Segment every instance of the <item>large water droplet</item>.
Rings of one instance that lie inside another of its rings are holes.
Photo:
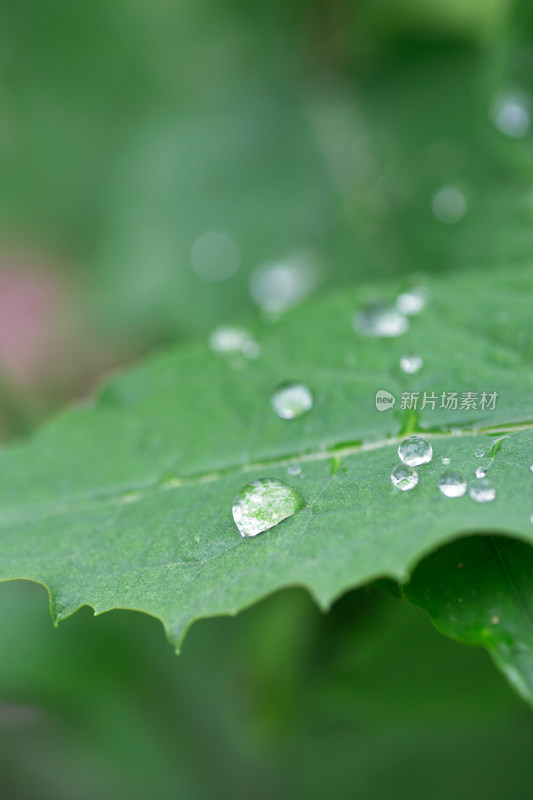
[[[450,498],[457,498],[463,496],[466,492],[467,488],[467,484],[461,474],[452,470],[448,470],[439,477],[437,481],[437,485],[442,494]]]
[[[275,526],[285,519],[295,514],[305,506],[305,502],[299,493],[291,487],[279,480],[267,478],[253,481],[242,488],[235,498],[232,509],[234,520],[242,537],[253,537]]]
[[[444,187],[434,195],[432,202],[432,208],[435,218],[439,221],[446,224],[451,224],[456,223],[464,217],[467,209],[466,199],[460,190],[454,187]]]
[[[417,466],[431,461],[433,453],[431,444],[426,440],[417,436],[412,436],[401,442],[398,448],[398,455],[402,461],[410,466]]]
[[[259,267],[253,272],[250,282],[250,291],[252,298],[262,311],[270,315],[278,315],[296,304],[306,297],[316,286],[318,279],[318,269],[313,257],[305,253],[293,254],[282,261],[268,263]]]
[[[531,125],[531,103],[530,98],[520,92],[514,91],[502,93],[495,98],[490,110],[490,116],[493,123],[501,132],[512,138],[520,138],[526,135]]]
[[[191,252],[191,265],[198,276],[207,282],[216,283],[223,282],[232,276],[238,268],[240,261],[240,249],[234,240],[224,232],[211,231],[200,236],[193,245]]]
[[[247,331],[229,326],[220,326],[211,333],[209,341],[212,350],[218,353],[232,355],[239,353],[243,355],[247,358],[255,358],[259,353],[259,345],[255,342]]]
[[[414,355],[403,355],[400,361],[400,366],[403,372],[407,374],[415,374],[419,372],[423,365],[423,361],[422,357]]]
[[[380,302],[369,305],[354,315],[353,322],[356,331],[366,336],[380,338],[398,337],[407,331],[409,327],[409,322],[405,315],[400,312],[395,306]]]
[[[425,287],[416,287],[402,294],[398,298],[396,304],[397,308],[402,314],[409,315],[416,315],[423,309],[426,304],[430,294],[429,290]]]
[[[418,483],[418,473],[413,468],[406,464],[400,464],[391,472],[391,481],[393,485],[401,491],[405,491],[413,489]]]
[[[469,495],[474,501],[482,503],[486,502],[490,502],[495,499],[496,493],[495,489],[486,478],[482,478],[473,483],[469,488]]]
[[[300,417],[312,408],[313,400],[311,392],[306,385],[297,383],[283,385],[272,395],[271,402],[272,406],[275,411],[281,418],[290,420],[295,419]]]

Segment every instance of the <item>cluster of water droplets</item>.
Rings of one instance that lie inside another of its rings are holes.
[[[414,489],[418,485],[419,479],[418,474],[414,468],[430,462],[433,456],[433,449],[431,443],[419,436],[411,436],[402,441],[398,448],[398,455],[403,463],[395,467],[391,473],[391,481],[394,487],[402,491]],[[460,498],[468,492],[471,499],[480,503],[490,502],[496,498],[496,491],[486,476],[487,471],[485,467],[478,467],[475,472],[476,480],[469,486],[467,481],[459,471],[452,469],[447,469],[440,474],[437,480],[437,487],[441,494],[448,498]],[[450,465],[451,459],[445,456],[441,459],[441,463],[446,467]],[[476,450],[475,456],[479,458],[484,456],[484,450]]]

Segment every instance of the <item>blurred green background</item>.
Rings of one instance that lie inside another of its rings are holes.
[[[278,0],[263,4],[238,0],[95,0],[87,5],[60,0],[5,0],[0,6],[0,427],[3,438],[25,434],[68,402],[85,397],[106,374],[164,344],[208,336],[214,327],[258,314],[252,287],[264,264],[313,266],[304,293],[401,276],[515,264],[530,257],[533,247],[533,139],[529,129],[533,91],[532,10],[509,0]],[[377,588],[350,593],[323,617],[302,591],[284,592],[232,620],[218,619],[195,624],[179,657],[174,656],[157,622],[133,613],[113,612],[95,620],[87,608],[53,631],[43,588],[21,583],[0,585],[0,796],[7,798],[337,798],[502,798],[532,797],[532,718],[482,654],[440,638],[424,615]],[[446,186],[460,191],[467,211],[450,225],[435,213],[435,197]],[[230,267],[223,281],[201,246],[213,231],[221,235]],[[502,98],[518,97],[524,129],[509,131],[494,114]]]

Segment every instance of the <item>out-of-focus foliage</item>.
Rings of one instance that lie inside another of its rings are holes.
[[[369,591],[347,595],[325,618],[302,591],[279,594],[236,618],[203,622],[193,629],[184,652],[177,659],[165,643],[159,624],[141,615],[115,611],[95,619],[86,608],[54,631],[49,622],[44,592],[25,583],[0,585],[0,635],[4,646],[0,667],[0,742],[2,795],[11,799],[96,800],[103,797],[164,800],[178,796],[193,800],[215,797],[242,800],[248,797],[317,800],[394,795],[401,800],[456,797],[463,800],[482,794],[488,800],[500,799],[513,775],[513,798],[527,800],[533,789],[529,760],[533,739],[529,712],[502,682],[481,650],[462,648],[440,637],[414,609]]]

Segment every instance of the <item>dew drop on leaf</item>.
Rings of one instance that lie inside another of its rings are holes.
[[[485,454],[484,450],[482,449],[477,449],[475,452],[475,457],[478,458],[483,458]]]
[[[390,338],[397,337],[405,333],[409,327],[409,322],[406,316],[399,311],[395,306],[380,302],[368,306],[356,313],[353,319],[354,329],[363,335],[376,338]]]
[[[301,471],[301,466],[297,464],[292,464],[287,467],[287,473],[292,476],[297,476],[301,474],[302,470]]]
[[[401,491],[405,491],[413,489],[418,483],[418,473],[413,468],[406,464],[400,464],[391,472],[391,481],[394,486]]]
[[[443,457],[442,460],[441,459],[443,465],[447,466],[451,463],[451,459],[448,457]]]
[[[311,391],[306,385],[297,383],[282,385],[273,394],[271,400],[272,407],[278,416],[284,419],[290,420],[298,418],[302,416],[312,408],[313,402]]]
[[[277,479],[266,478],[254,481],[243,487],[234,500],[232,510],[233,518],[242,537],[253,537],[273,527],[299,511],[305,506],[305,502],[299,493],[291,487]]]
[[[291,255],[282,260],[261,265],[252,274],[250,282],[250,293],[254,301],[264,313],[271,315],[278,315],[300,302],[314,289],[318,281],[319,272],[314,259],[311,255],[303,252]]]
[[[419,372],[423,365],[423,360],[420,356],[412,355],[403,355],[400,360],[400,366],[403,372],[407,374],[415,374]]]
[[[475,472],[476,478],[481,479],[485,478],[486,474],[486,470],[482,467],[478,467]]]
[[[448,470],[439,477],[437,481],[437,485],[442,494],[450,498],[455,498],[462,497],[466,492],[467,488],[467,484],[463,477],[459,472],[452,470]]]
[[[496,493],[495,489],[486,478],[482,478],[474,483],[469,487],[469,495],[474,501],[482,503],[486,502],[490,502],[495,499]]]
[[[397,299],[396,306],[399,312],[405,315],[417,315],[425,306],[429,297],[430,292],[426,287],[420,286],[422,287],[416,287],[400,295]]]
[[[232,355],[237,354],[241,354],[248,358],[255,358],[259,353],[259,347],[248,332],[243,329],[227,326],[219,326],[211,334],[209,340],[210,347],[216,353]]]
[[[417,466],[431,461],[433,453],[431,444],[426,440],[417,436],[412,436],[402,441],[399,446],[398,450],[398,454],[401,460],[406,464],[410,466]]]

